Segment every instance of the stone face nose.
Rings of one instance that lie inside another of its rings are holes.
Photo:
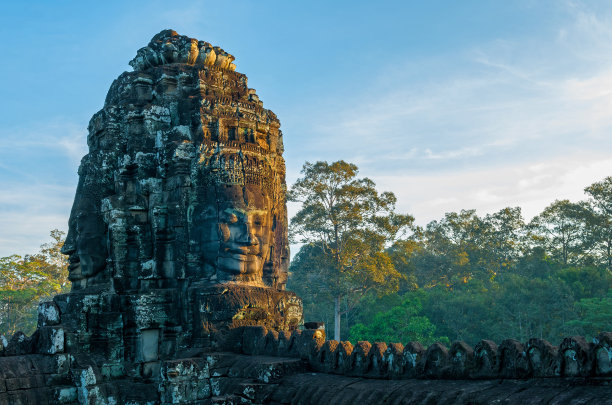
[[[258,240],[253,231],[253,227],[250,221],[246,217],[240,227],[240,231],[237,240],[239,242],[251,246],[258,245]]]
[[[73,254],[76,250],[75,240],[74,237],[74,233],[71,231],[69,231],[65,241],[60,251],[61,253],[65,255],[69,255]]]

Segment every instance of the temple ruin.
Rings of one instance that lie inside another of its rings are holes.
[[[72,291],[39,305],[38,329],[30,338],[20,333],[0,339],[0,404],[284,404],[330,404],[495,403],[612,403],[612,333],[602,333],[591,343],[580,337],[568,337],[556,346],[539,338],[523,342],[508,339],[498,344],[485,339],[473,348],[461,341],[448,348],[438,342],[425,349],[419,343],[341,342],[326,339],[323,324],[303,321],[301,298],[285,290],[289,257],[283,136],[277,116],[265,108],[243,73],[237,73],[233,55],[213,45],[164,29],[129,62],[134,71],[122,73],[111,86],[102,109],[92,117],[88,129],[89,152],[83,159],[63,253],[68,255]]]

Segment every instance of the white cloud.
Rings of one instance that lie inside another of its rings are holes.
[[[58,121],[49,123],[32,125],[0,132],[0,174],[2,182],[2,191],[0,195],[0,256],[15,254],[23,255],[37,252],[40,245],[49,241],[49,231],[53,229],[67,230],[67,224],[76,185],[76,173],[79,161],[87,151],[86,140],[86,126],[70,122]]]
[[[429,174],[414,174],[378,175],[372,176],[380,190],[391,190],[398,196],[398,210],[412,214],[420,226],[443,217],[444,213],[458,211],[462,209],[476,209],[479,215],[495,212],[509,206],[520,206],[527,220],[538,214],[556,199],[566,199],[577,201],[586,199],[583,188],[612,174],[612,159],[602,153],[596,156],[580,154],[575,155],[554,158],[531,165],[518,164],[485,168],[476,170],[461,170],[453,172],[441,172]]]
[[[37,123],[33,125],[10,129],[5,129],[0,132],[0,149],[9,152],[14,155],[17,153],[23,153],[24,150],[32,152],[41,151],[53,158],[58,158],[58,152],[70,159],[73,164],[77,164],[80,160],[87,152],[86,135],[87,137],[87,125],[71,122],[56,120],[58,121],[46,123]]]
[[[7,256],[13,254],[18,254],[22,255],[37,252],[40,245],[50,240],[49,231],[53,229],[67,230],[68,217],[74,196],[74,188],[66,186],[35,184],[22,183],[24,184],[4,185],[0,197],[0,222],[1,226],[0,239],[0,256]]]

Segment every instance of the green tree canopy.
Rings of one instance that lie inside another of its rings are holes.
[[[340,340],[341,299],[346,298],[355,304],[368,291],[374,290],[381,294],[397,291],[402,276],[395,268],[392,260],[386,250],[400,235],[411,227],[413,220],[412,216],[395,213],[396,198],[392,192],[378,193],[372,180],[357,177],[358,169],[356,165],[340,161],[331,163],[323,162],[305,163],[302,170],[302,177],[298,179],[289,192],[289,200],[301,203],[301,208],[290,222],[290,237],[295,242],[303,243],[308,255],[313,259],[308,269],[292,265],[292,271],[296,276],[291,284],[299,291],[300,285],[309,279],[319,281],[320,289],[326,292],[320,296],[334,299],[334,330],[336,340]],[[310,274],[297,275],[299,269]]]
[[[544,209],[544,211],[534,218],[529,225],[532,242],[544,248],[550,256],[564,265],[577,264],[583,260],[589,249],[587,245],[591,239],[587,227],[591,214],[589,205],[585,202],[573,203],[568,200],[557,200]]]
[[[593,218],[590,224],[593,234],[593,250],[597,260],[607,266],[608,271],[612,272],[612,177],[607,177],[603,180],[595,183],[585,188],[585,192],[589,197],[589,201],[593,209]]]
[[[36,311],[39,301],[61,292],[69,290],[67,263],[65,256],[60,253],[63,242],[64,233],[54,229],[51,233],[52,241],[41,246],[40,252],[23,257],[16,255],[0,258],[0,334],[11,335],[19,330],[27,334],[32,333],[36,327]]]

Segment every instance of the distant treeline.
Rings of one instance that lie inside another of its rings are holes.
[[[529,222],[525,222],[519,207],[503,209],[496,213],[480,216],[473,210],[448,213],[442,219],[430,222],[425,228],[414,227],[410,236],[394,243],[387,251],[395,267],[403,276],[398,291],[387,295],[367,293],[342,318],[343,330],[349,330],[348,340],[404,342],[415,340],[428,344],[436,340],[444,342],[463,340],[473,344],[484,338],[498,341],[511,337],[523,341],[533,336],[556,342],[568,335],[593,336],[603,330],[612,331],[612,176],[585,188],[587,199],[576,203],[565,200],[555,201]],[[314,246],[304,245],[292,263],[289,287],[304,298],[306,320],[323,321],[333,329],[333,304],[315,289],[300,282],[310,270],[308,258]]]

